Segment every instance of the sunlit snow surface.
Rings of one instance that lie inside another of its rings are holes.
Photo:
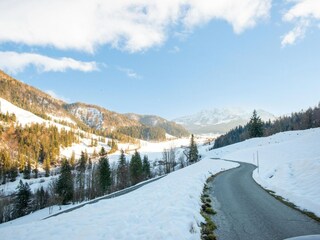
[[[200,222],[204,220],[200,214],[200,196],[203,189],[203,185],[210,174],[214,174],[224,169],[235,167],[237,164],[207,158],[191,166],[172,173],[158,181],[149,184],[135,191],[113,199],[103,200],[95,204],[87,205],[77,210],[51,218],[39,221],[30,219],[30,221],[20,225],[8,224],[4,227],[0,227],[0,236],[4,239],[97,239],[106,239],[110,240],[115,239],[136,240],[149,239],[165,240],[176,239],[200,239]]]

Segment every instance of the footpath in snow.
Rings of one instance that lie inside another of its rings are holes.
[[[320,217],[320,137],[320,128],[316,128],[302,131],[292,131],[279,133],[268,137],[251,139],[246,141],[210,151],[208,155],[212,157],[251,163],[257,165],[257,152],[259,161],[259,172],[257,168],[253,174],[254,179],[265,188],[273,191],[277,194],[287,199],[292,202],[300,208],[308,210]]]
[[[18,225],[10,224],[0,228],[0,236],[6,239],[66,239],[106,239],[110,240],[115,239],[119,240],[124,239],[138,240],[147,239],[167,240],[174,239],[200,239],[200,222],[204,220],[200,214],[201,202],[200,198],[206,179],[212,174],[237,166],[239,164],[206,158],[195,164],[172,173],[165,177],[155,182],[149,184],[135,191],[113,199],[102,200],[95,204],[87,205],[74,211],[44,220],[36,220],[23,224]]]

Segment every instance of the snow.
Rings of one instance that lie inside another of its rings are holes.
[[[28,183],[32,192],[34,192],[40,188],[42,187],[45,189],[47,189],[49,185],[53,180],[58,178],[58,174],[54,176],[44,177],[40,177],[36,179],[35,178],[27,179],[22,179],[21,177],[17,177],[16,181],[12,182],[8,182],[5,184],[0,185],[0,194],[9,195],[14,194],[14,192],[18,189],[16,189],[19,184],[20,178],[23,182],[24,183]]]
[[[182,117],[172,120],[179,124],[187,126],[189,125],[206,126],[213,125],[217,125],[227,123],[234,121],[244,120],[248,121],[252,115],[252,111],[245,110],[240,108],[226,108],[222,109],[215,108],[208,110],[203,110],[199,112],[192,115]],[[275,119],[275,116],[272,114],[263,110],[257,110],[258,114],[264,121],[273,120]]]
[[[41,221],[36,218],[22,224],[16,225],[7,225],[0,228],[0,235],[5,239],[56,239],[60,238],[77,239],[119,239],[130,239],[132,240],[155,239],[159,240],[164,239],[168,240],[173,239],[200,239],[200,222],[204,220],[200,213],[201,202],[200,198],[203,188],[204,183],[209,176],[225,169],[236,167],[238,164],[206,158],[199,162],[186,168],[176,171],[157,181],[144,186],[137,190],[122,196],[115,198],[106,200],[102,200],[97,203],[88,205],[74,211]]]
[[[59,121],[63,121],[76,125],[76,122],[69,118],[70,117],[55,116],[51,114],[48,114],[48,116],[54,120]]]
[[[52,125],[57,127],[60,131],[63,128],[68,131],[72,129],[71,128],[67,126],[56,123],[53,121],[46,120],[30,112],[20,108],[16,106],[4,99],[0,98],[1,110],[2,113],[6,114],[7,112],[10,114],[15,114],[17,120],[17,124],[21,124],[22,126],[32,124],[38,123],[39,124],[45,124],[48,126]]]
[[[71,110],[71,112],[79,119],[85,122],[88,126],[93,127],[99,129],[103,127],[103,120],[104,118],[102,112],[96,108],[92,107],[77,107]]]
[[[213,150],[208,154],[212,157],[234,160],[244,162],[252,163],[257,165],[257,152],[259,161],[259,172],[257,168],[253,174],[254,179],[265,188],[273,191],[277,194],[287,199],[302,209],[306,209],[320,216],[320,158],[320,128],[308,129],[310,130],[284,132],[273,135],[269,137],[251,139],[240,143]]]
[[[0,98],[1,110],[2,113],[6,114],[7,111],[10,114],[14,113],[16,116],[18,122],[22,125],[24,125],[34,123],[40,123],[38,124],[46,123],[46,120],[43,119],[28,111],[22,109],[12,104],[11,103],[4,99]]]

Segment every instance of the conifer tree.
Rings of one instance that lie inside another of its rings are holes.
[[[46,192],[42,186],[38,189],[37,190],[35,194],[35,201],[34,206],[35,204],[35,209],[41,209],[45,208],[48,204],[49,198],[49,194],[47,190]]]
[[[141,157],[138,151],[135,151],[135,152],[131,159],[130,164],[130,175],[131,183],[134,185],[138,183],[142,180],[142,173],[143,175],[142,168],[142,162]]]
[[[20,173],[24,173],[23,172],[25,168],[26,161],[25,160],[25,155],[20,151],[18,155],[18,157],[19,169],[18,169]]]
[[[142,168],[143,176],[144,180],[146,180],[150,178],[151,178],[150,161],[149,163],[148,156],[146,155],[144,155],[143,159]]]
[[[23,183],[21,179],[18,186],[17,187],[17,191],[14,200],[14,211],[13,215],[16,217],[20,217],[28,214],[31,212],[31,208],[32,194],[31,190],[28,184],[29,183]]]
[[[253,114],[248,125],[249,129],[249,134],[251,138],[258,137],[262,137],[263,135],[263,123],[261,119],[257,114],[256,109],[255,111],[254,109]]]
[[[110,168],[109,161],[107,156],[105,156],[100,158],[99,163],[98,169],[99,173],[99,185],[101,193],[104,194],[108,192],[111,185],[111,173]]]
[[[79,187],[80,201],[84,200],[84,196],[85,180],[85,173],[87,165],[88,155],[86,154],[87,153],[82,151],[81,154],[81,158],[80,156],[79,163],[77,169],[78,170],[77,175],[77,182]]]
[[[28,157],[27,164],[25,167],[23,175],[24,175],[24,179],[30,179],[31,169],[31,162],[30,157]]]
[[[194,140],[194,136],[192,133],[191,137],[189,149],[188,155],[188,159],[190,163],[194,163],[198,161],[199,157],[198,152],[197,145]]]
[[[101,147],[101,149],[99,153],[100,156],[104,156],[106,153],[106,151],[104,147]]]
[[[64,205],[71,201],[73,198],[74,190],[73,179],[71,171],[71,167],[69,163],[65,158],[64,160],[63,158],[61,167],[61,171],[57,184],[57,188],[56,190],[58,194],[61,199],[61,203]]]
[[[49,177],[50,175],[50,160],[47,156],[44,161],[44,167],[45,173],[45,177]]]
[[[127,187],[129,184],[129,171],[128,166],[125,155],[123,150],[121,150],[121,154],[119,160],[117,170],[117,184],[119,189],[123,189]]]
[[[70,160],[70,164],[73,171],[75,167],[75,153],[73,150],[72,153]]]

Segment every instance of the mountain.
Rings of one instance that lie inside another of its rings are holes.
[[[110,133],[120,127],[124,127],[141,126],[141,124],[137,121],[133,120],[122,114],[110,111],[100,106],[82,103],[74,103],[70,104],[65,104],[65,109],[75,117],[83,122],[88,126],[94,129],[101,130],[106,130]]]
[[[137,121],[142,124],[151,127],[156,127],[164,129],[167,133],[173,136],[180,137],[184,137],[189,136],[189,133],[185,128],[178,124],[172,121],[169,121],[165,119],[158,116],[152,115],[142,115],[131,113],[127,113],[129,114],[125,114],[128,118]]]
[[[165,133],[179,137],[186,134],[187,132],[183,127],[157,116],[153,116],[151,117],[158,120],[159,124],[153,125],[144,118],[145,120],[131,118],[126,115],[110,111],[100,106],[83,103],[73,103],[69,104],[61,100],[56,99],[42,91],[13,78],[0,70],[0,97],[20,108],[28,111],[44,119],[56,121],[65,125],[74,127],[78,127],[86,131],[99,130],[100,133],[105,133],[109,134],[113,133],[114,136],[120,136],[115,134],[118,130],[122,134],[132,137],[141,137],[144,139],[150,139],[150,136],[153,136],[152,140],[165,140]]]
[[[174,119],[173,121],[183,126],[192,133],[199,134],[213,133],[214,134],[223,134],[233,128],[237,126],[246,124],[250,119],[252,112],[241,109],[220,109],[216,108],[211,110],[204,110],[192,115],[182,117]],[[273,121],[276,117],[272,114],[266,111],[262,110],[257,110],[258,115],[265,121],[269,120]]]

